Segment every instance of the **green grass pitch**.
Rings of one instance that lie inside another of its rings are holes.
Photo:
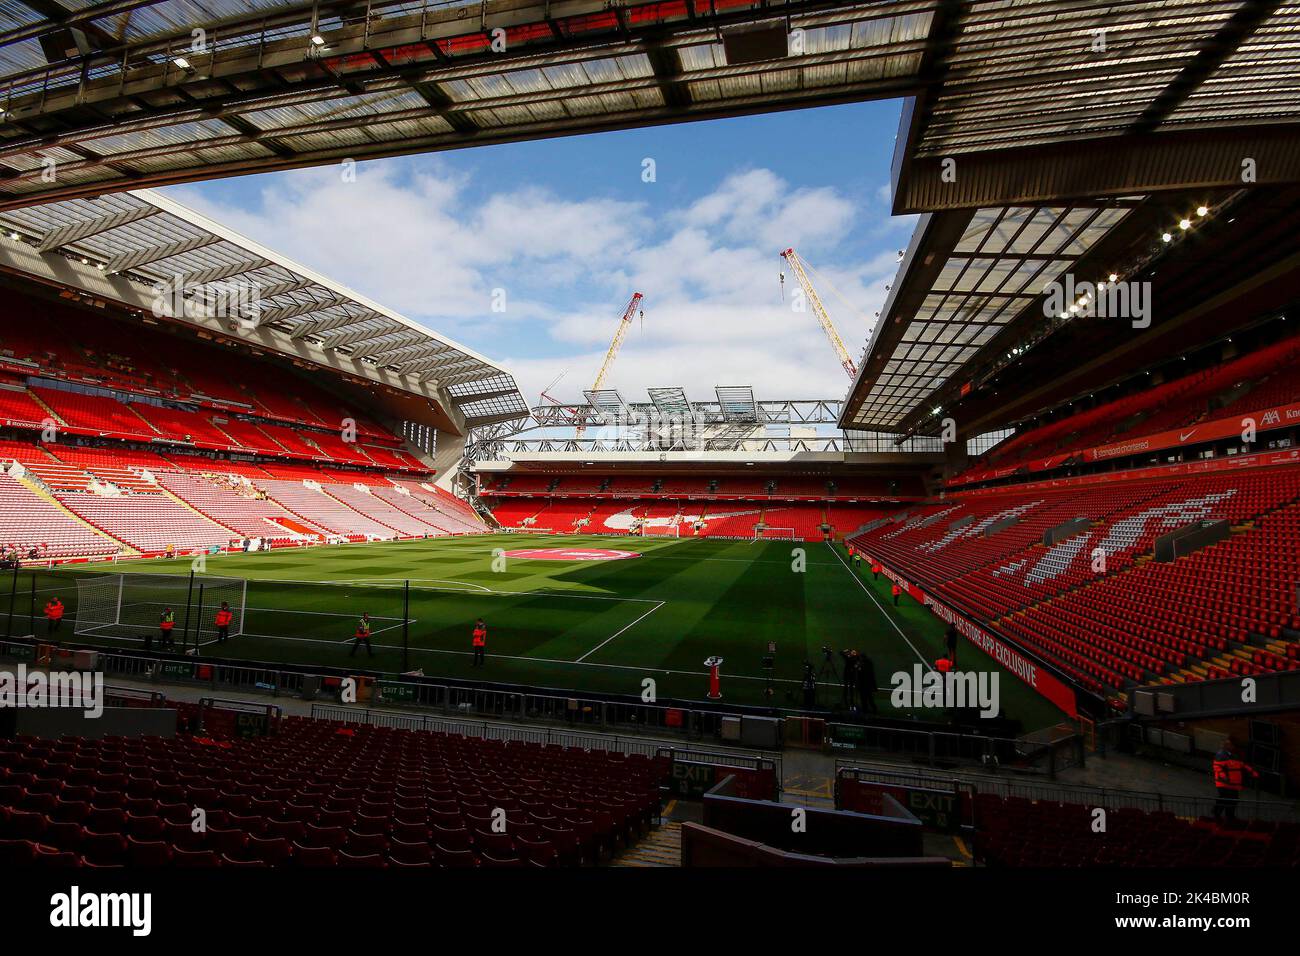
[[[773,682],[776,705],[796,705],[804,660],[821,667],[821,647],[858,648],[873,657],[879,684],[887,688],[890,674],[941,655],[943,624],[908,598],[893,608],[887,581],[850,566],[842,545],[633,537],[621,538],[511,534],[352,545],[207,557],[204,574],[248,579],[245,633],[220,646],[204,638],[204,655],[262,661],[348,666],[356,617],[366,610],[374,621],[375,658],[352,658],[369,669],[392,673],[402,670],[402,580],[410,580],[409,665],[430,677],[451,676],[639,696],[646,676],[655,679],[657,696],[702,699],[707,689],[706,657],[721,655],[723,700],[762,705],[766,680],[761,664],[770,640],[777,644]],[[1060,713],[1007,673],[1000,679],[1004,712],[1033,729],[1059,721]],[[605,548],[637,552],[641,557],[606,561],[494,558],[494,552],[533,548]],[[68,571],[37,572],[37,633],[41,633],[40,606],[56,590],[76,617],[76,590]],[[88,569],[189,575],[189,559],[130,562]],[[489,629],[487,666],[472,669],[470,631],[480,615]],[[983,652],[964,642],[958,652],[963,667],[998,668]],[[119,636],[103,633],[77,642],[137,647],[141,639],[126,631]],[[20,581],[15,613],[16,631],[23,630],[30,610]],[[837,702],[838,687],[819,688],[819,701]],[[887,690],[876,697],[883,713],[890,711]]]

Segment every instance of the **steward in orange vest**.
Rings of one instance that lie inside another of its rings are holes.
[[[891,592],[893,599],[894,606],[898,606],[902,591],[900,586],[896,583],[891,586]]]
[[[485,654],[487,633],[486,626],[481,618],[477,620],[472,635],[473,659],[472,667],[482,666],[485,661]]]
[[[945,674],[949,672],[953,669],[953,663],[948,657],[940,657],[935,663],[935,668],[941,673]]]
[[[1213,815],[1216,820],[1223,819],[1229,822],[1235,821],[1236,804],[1244,787],[1244,777],[1248,772],[1253,779],[1258,779],[1259,775],[1255,769],[1237,757],[1232,739],[1227,739],[1224,743],[1221,750],[1215,755],[1212,766],[1213,779],[1218,797],[1213,810]]]
[[[873,574],[873,579],[878,580],[880,574],[883,569],[879,561],[874,561],[871,566],[871,570]]]
[[[52,634],[60,629],[65,610],[64,606],[59,598],[55,596],[44,606],[44,613],[47,619],[47,634]]]
[[[229,629],[233,619],[233,614],[229,607],[228,602],[223,601],[220,608],[216,613],[215,618],[215,625],[217,633],[217,643],[223,643],[229,638]]]

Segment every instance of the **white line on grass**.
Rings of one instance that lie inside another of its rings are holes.
[[[575,663],[581,663],[587,658],[648,616],[661,608],[666,602],[660,601],[653,607],[603,641],[598,645],[583,655],[576,659]]]
[[[914,652],[918,658],[929,670],[933,671],[933,666],[917,649],[893,618],[880,603],[873,592],[865,584],[839,554],[832,542],[826,541],[827,545],[840,563],[864,592],[868,595],[878,608],[883,616]]]

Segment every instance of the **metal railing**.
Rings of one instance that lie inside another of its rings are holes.
[[[665,748],[662,742],[633,737],[572,731],[556,728],[504,724],[488,721],[423,714],[375,710],[362,707],[315,703],[311,709],[311,718],[363,725],[451,734],[480,739],[515,741],[525,743],[653,756],[663,749],[685,755],[696,751]],[[732,762],[739,762],[744,756],[725,755]]]
[[[836,760],[836,777],[843,770],[852,772],[858,780],[935,789],[953,789],[959,786],[969,786],[979,793],[1043,802],[1068,803],[1111,810],[1134,809],[1146,812],[1169,812],[1181,817],[1209,816],[1217,799],[1212,796],[1173,795],[1153,792],[1045,782],[1041,780],[988,775],[957,771],[942,773],[866,764],[859,761]],[[1293,804],[1261,799],[1259,791],[1243,793],[1235,808],[1239,818],[1286,822],[1300,822],[1300,808]]]
[[[1029,772],[1054,776],[1057,771],[1078,763],[1081,738],[1074,734],[1052,742],[1035,742],[1030,740],[877,725],[831,724],[828,729],[833,745],[890,754],[935,766],[958,763],[1002,767],[1012,767]]]

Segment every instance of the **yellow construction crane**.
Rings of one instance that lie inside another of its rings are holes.
[[[596,391],[602,388],[631,323],[633,316],[637,313],[639,305],[643,298],[643,294],[635,291],[626,307],[603,363],[592,387],[592,391]]]
[[[849,377],[854,379],[857,371],[856,366],[838,333],[808,275],[804,263],[791,247],[781,253],[782,258],[788,263],[796,280],[804,292],[817,318]],[[784,273],[781,276],[782,288],[784,283]]]
[[[592,387],[591,392],[599,391],[604,384],[615,359],[619,351],[634,316],[638,314],[638,308],[643,298],[643,293],[635,292],[629,301],[620,319],[616,332]],[[584,424],[579,424],[574,437],[580,438],[584,435],[585,428]],[[644,318],[643,311],[640,318]]]

